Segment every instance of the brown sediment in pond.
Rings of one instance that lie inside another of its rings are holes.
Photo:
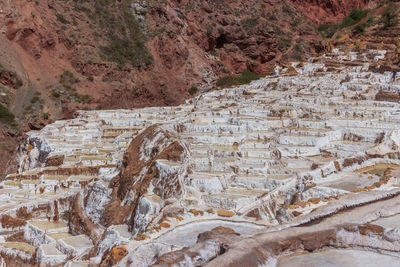
[[[355,171],[362,173],[374,174],[378,174],[382,175],[385,174],[386,170],[391,169],[395,169],[400,170],[400,165],[396,164],[384,163],[378,163],[371,166],[364,167],[357,170]]]

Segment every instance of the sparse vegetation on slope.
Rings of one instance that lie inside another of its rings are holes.
[[[89,95],[85,94],[79,94],[75,88],[75,84],[79,82],[81,80],[75,76],[71,71],[65,70],[64,70],[59,79],[59,86],[58,87],[51,90],[51,94],[54,98],[58,98],[62,97],[72,100],[70,99],[74,100],[79,103],[86,103],[84,104],[90,103],[93,99],[93,97]]]
[[[329,39],[335,44],[335,42],[342,43],[349,38],[353,38],[357,35],[372,36],[376,37],[379,36],[394,37],[400,35],[399,29],[396,27],[399,22],[398,15],[399,17],[399,4],[393,1],[386,1],[377,6],[376,8],[368,10],[354,10],[346,17],[343,20],[340,24],[326,24],[320,25],[318,29],[320,33],[324,38]]]
[[[193,86],[188,90],[189,94],[193,96],[194,95],[199,91],[197,87],[195,86]]]
[[[116,1],[102,0],[93,2],[88,0],[74,0],[75,4],[75,10],[84,11],[92,21],[92,26],[99,36],[105,36],[108,43],[100,47],[101,56],[106,60],[118,63],[121,68],[126,64],[130,64],[136,67],[143,65],[152,64],[153,58],[145,44],[146,38],[140,27],[139,23],[128,7],[129,3],[126,1]]]
[[[15,118],[14,114],[9,111],[8,108],[1,104],[0,105],[0,121],[12,127],[15,127],[16,125]]]
[[[356,8],[354,9],[353,9],[349,15],[344,18],[340,24],[323,24],[318,27],[318,30],[324,38],[331,38],[336,32],[337,31],[344,28],[352,26],[358,23],[369,14],[369,10],[363,10]]]
[[[60,76],[60,77],[59,81],[61,85],[67,89],[71,89],[74,84],[80,81],[79,80],[79,79],[75,77],[73,73],[67,70],[65,70]]]
[[[17,89],[23,85],[21,84],[23,84],[21,80],[18,76],[14,71],[7,70],[5,67],[0,64],[0,83],[7,86]]]
[[[219,87],[223,88],[237,85],[241,85],[250,83],[252,81],[259,79],[265,75],[259,75],[254,73],[249,70],[245,70],[239,75],[241,76],[226,76],[221,78],[216,82],[216,86]]]
[[[381,21],[383,24],[383,29],[384,29],[395,26],[398,24],[399,20],[397,19],[399,8],[396,4],[392,3],[390,3],[384,10],[382,14]]]
[[[363,10],[356,8],[357,9],[353,9],[350,14],[343,19],[341,24],[339,24],[339,28],[343,28],[348,27],[354,25],[359,22],[365,17],[366,17],[369,12],[369,10]]]

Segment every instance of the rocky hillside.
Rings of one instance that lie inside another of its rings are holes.
[[[363,7],[369,4],[367,0],[351,1],[269,0],[261,1],[251,0],[229,1],[153,1],[125,0],[121,1],[105,0],[16,0],[1,2],[0,69],[0,105],[15,115],[15,121],[21,132],[31,129],[40,129],[51,120],[71,117],[75,110],[83,109],[126,108],[152,106],[177,105],[196,92],[212,88],[219,77],[236,75],[246,69],[259,74],[270,73],[276,64],[301,59],[306,56],[322,52],[324,48],[317,26],[321,23],[337,22],[355,7]],[[12,141],[7,149],[0,148],[0,155],[14,151],[16,141]],[[10,138],[10,127],[2,131]]]
[[[318,25],[325,23],[336,23],[342,18],[350,13],[354,8],[373,7],[381,1],[361,0],[348,1],[336,0],[290,0],[297,8],[303,12],[307,19],[313,22]]]

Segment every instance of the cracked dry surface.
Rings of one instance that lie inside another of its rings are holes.
[[[370,71],[370,66],[383,64],[387,50],[366,50],[352,51],[334,49],[331,53],[300,63],[294,63],[288,68],[276,68],[276,74],[243,86],[202,94],[180,106],[127,110],[79,111],[75,119],[56,122],[39,131],[31,131],[26,144],[20,148],[18,173],[8,175],[1,185],[0,212],[1,216],[0,255],[6,264],[17,260],[22,267],[37,264],[50,266],[79,264],[134,266],[318,266],[338,263],[333,260],[339,257],[343,266],[352,262],[359,264],[379,262],[399,263],[400,239],[397,220],[399,215],[400,141],[400,103],[380,99],[377,94],[399,94],[400,82],[392,72],[377,73]]]

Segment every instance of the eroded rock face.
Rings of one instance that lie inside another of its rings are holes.
[[[45,162],[46,166],[59,166],[63,164],[65,157],[64,155],[55,155],[57,156],[48,157]]]
[[[106,225],[128,223],[135,234],[145,229],[151,219],[148,214],[157,215],[169,199],[176,199],[181,197],[183,188],[181,177],[187,168],[185,160],[188,156],[184,146],[178,137],[176,132],[155,125],[148,128],[132,141],[124,155],[123,164],[123,171],[110,182],[110,186],[113,190],[110,196],[112,200],[106,207],[102,217],[102,222]]]
[[[45,165],[46,159],[50,153],[51,149],[47,143],[42,138],[34,137],[32,138],[28,138],[28,142],[24,145],[20,146],[20,150],[21,150],[19,154],[21,158],[19,160],[20,164],[19,165],[19,171],[26,171],[35,168],[40,167]]]
[[[162,266],[171,266],[175,264],[181,265],[196,266],[202,266],[214,258],[226,252],[227,249],[229,249],[229,244],[239,239],[238,237],[239,235],[233,230],[229,228],[225,227],[217,227],[209,231],[203,233],[198,236],[196,244],[190,248],[185,248],[181,250],[168,253],[161,256],[153,266],[161,267]]]
[[[16,158],[17,150],[16,152],[17,142],[17,138],[10,136],[12,135],[8,132],[6,128],[3,128],[3,125],[0,125],[0,143],[4,145],[2,147],[0,150],[0,177],[4,178],[6,173],[15,172],[18,164]]]

